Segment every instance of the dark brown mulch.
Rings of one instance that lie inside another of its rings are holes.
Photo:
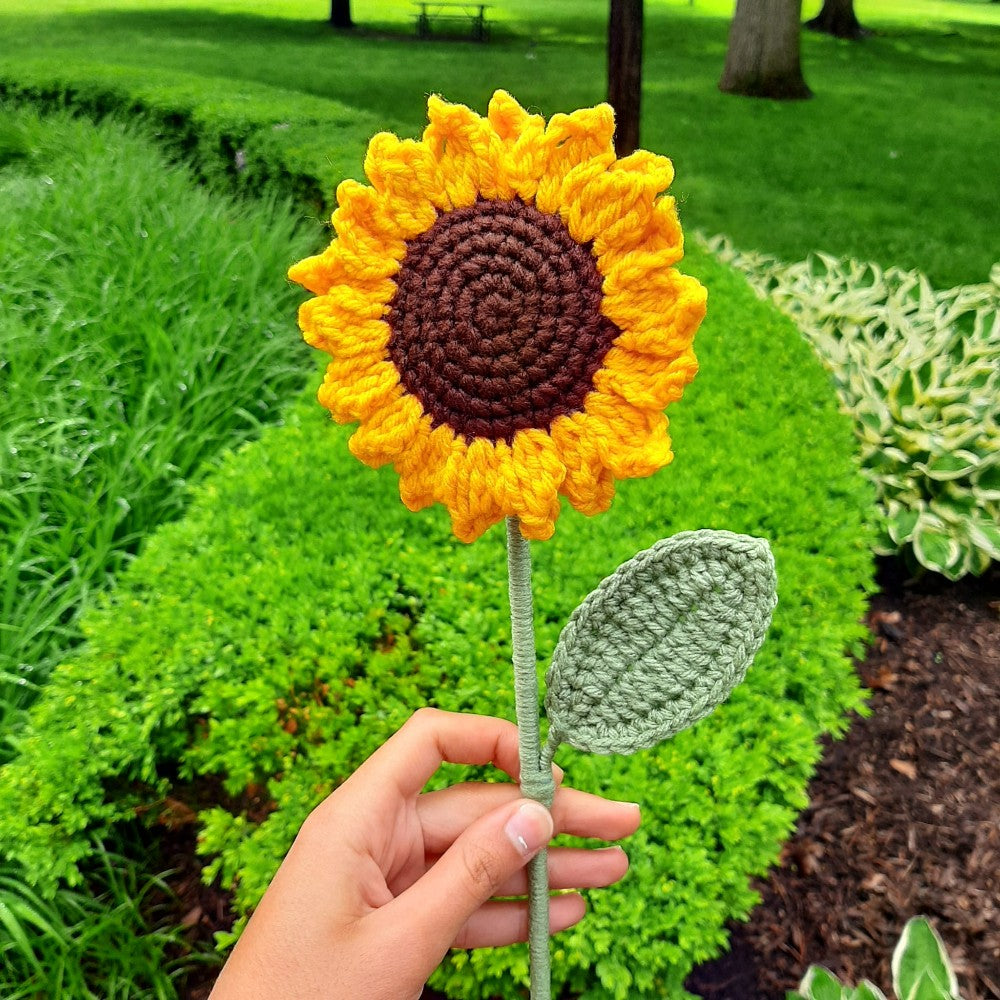
[[[876,639],[866,660],[857,666],[863,681],[871,690],[871,717],[855,720],[845,740],[829,745],[810,789],[811,804],[783,851],[780,867],[758,885],[763,900],[746,925],[734,930],[733,954],[696,972],[687,985],[706,1000],[782,1000],[811,963],[823,964],[851,983],[867,977],[889,993],[891,952],[908,917],[929,915],[949,947],[965,1000],[1000,1000],[1000,576],[952,585],[937,579],[906,588],[887,565],[880,579],[883,591],[872,600],[869,622]]]
[[[780,866],[757,885],[763,897],[747,924],[734,927],[730,953],[694,971],[686,986],[705,1000],[782,1000],[812,962],[823,964],[852,983],[867,977],[889,993],[889,957],[906,919],[919,913],[930,916],[950,949],[965,1000],[1000,1000],[1000,574],[952,585],[936,578],[906,587],[893,564],[885,564],[880,577],[882,592],[872,599],[869,622],[876,640],[858,671],[871,692],[871,717],[855,720],[845,739],[828,745],[810,790],[810,805],[784,849]],[[225,897],[200,885],[188,834],[183,830],[171,841],[179,915],[185,917],[191,937],[204,940],[231,922]],[[184,993],[185,1000],[205,1000],[213,976],[202,972]]]

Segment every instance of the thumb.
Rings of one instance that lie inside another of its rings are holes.
[[[433,968],[451,945],[472,915],[485,903],[552,838],[554,826],[551,814],[542,804],[529,799],[519,799],[481,817],[461,834],[447,851],[419,880],[384,909],[393,911],[391,920],[399,927],[419,931],[410,937],[410,941],[423,939],[432,955],[428,955]]]

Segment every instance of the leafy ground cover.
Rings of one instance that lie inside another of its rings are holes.
[[[92,851],[90,835],[104,836],[139,812],[153,822],[195,821],[210,869],[232,893],[237,914],[254,905],[310,806],[421,704],[507,715],[512,704],[502,533],[495,530],[470,547],[452,540],[442,510],[411,516],[399,502],[392,470],[375,473],[356,462],[314,401],[308,398],[282,426],[232,457],[199,490],[188,517],[158,532],[86,627],[88,645],[59,668],[36,706],[0,788],[0,832],[6,848],[42,886],[73,879]],[[712,290],[714,308],[699,336],[703,370],[671,420],[679,460],[660,477],[623,484],[612,512],[594,520],[564,513],[554,540],[535,547],[540,651],[550,650],[571,609],[613,566],[666,533],[706,525],[767,535],[777,556],[781,601],[772,634],[748,681],[720,712],[659,750],[621,761],[570,754],[563,762],[576,784],[649,803],[629,884],[595,896],[588,927],[567,936],[554,953],[557,982],[592,999],[677,993],[689,968],[724,946],[724,921],[750,908],[747,873],[764,871],[801,806],[819,732],[838,730],[844,711],[861,703],[842,649],[860,637],[858,623],[871,568],[864,517],[871,496],[852,464],[850,434],[818,363],[794,327],[727,269],[699,253],[689,261]],[[527,966],[523,949],[453,957],[436,981],[454,997],[516,996]],[[621,941],[621,915],[645,909],[646,930]]]
[[[674,157],[686,224],[731,235],[738,246],[769,251],[786,260],[801,260],[814,249],[924,271],[939,288],[984,280],[996,256],[991,178],[1000,156],[1000,137],[993,123],[994,78],[1000,69],[1000,9],[986,2],[912,0],[905,5],[876,0],[859,11],[875,35],[856,45],[805,32],[802,59],[816,99],[790,104],[741,100],[717,93],[732,5],[716,0],[683,3],[647,3],[643,142]],[[111,0],[97,9],[66,0],[40,6],[28,0],[10,0],[0,18],[0,73],[17,75],[19,66],[57,75],[85,58],[92,63],[142,71],[172,70],[225,79],[236,92],[244,82],[268,84],[302,94],[332,98],[413,134],[423,126],[425,93],[433,90],[482,108],[493,89],[501,85],[546,114],[603,99],[606,4],[592,0],[567,5],[510,0],[490,14],[497,20],[490,45],[415,40],[410,5],[394,0],[372,0],[354,5],[360,29],[349,36],[334,34],[323,21],[327,8],[316,0],[217,2],[196,9],[146,0]]]
[[[989,282],[937,291],[919,271],[884,270],[873,264],[814,255],[791,266],[761,253],[742,254],[721,238],[710,242],[719,257],[740,269],[759,293],[768,297],[794,319],[828,368],[844,409],[852,415],[862,469],[877,490],[879,530],[874,550],[883,556],[901,552],[915,570],[930,570],[954,580],[967,574],[980,575],[1000,556],[1000,264],[994,266]]]
[[[241,206],[201,191],[183,171],[167,165],[160,151],[114,122],[98,128],[65,115],[43,121],[33,114],[9,112],[0,117],[0,196],[6,207],[0,226],[5,278],[0,306],[1,368],[5,386],[0,402],[0,560],[5,567],[0,603],[0,734],[42,683],[52,662],[74,638],[76,614],[90,596],[125,566],[150,528],[182,511],[186,487],[222,448],[249,438],[278,416],[283,399],[302,385],[305,351],[294,340],[291,291],[277,280],[290,248],[308,245],[289,206],[273,202]]]
[[[754,881],[762,898],[745,923],[732,923],[726,954],[695,969],[684,985],[702,1000],[784,1000],[811,963],[822,963],[847,981],[890,982],[889,958],[902,925],[916,913],[928,914],[946,940],[966,1000],[996,1000],[1000,995],[1000,924],[996,917],[1000,845],[994,817],[1000,771],[998,721],[993,709],[1000,692],[1000,573],[951,585],[936,576],[909,583],[899,561],[883,559],[868,620],[874,639],[856,670],[870,693],[870,716],[854,719],[844,739],[828,744],[808,791],[809,805],[767,877]],[[177,831],[171,840],[177,915],[189,918],[188,935],[205,941],[233,926],[229,897],[202,883],[190,825]],[[215,974],[209,969],[188,978],[185,1000],[206,1000]],[[448,1000],[443,994],[426,989],[423,1000]],[[955,738],[954,720],[960,719],[964,737]]]

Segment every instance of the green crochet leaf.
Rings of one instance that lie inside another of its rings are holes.
[[[705,530],[678,534],[633,557],[602,582],[573,613],[561,634],[546,679],[550,754],[562,742],[588,752],[628,754],[658,744],[711,713],[743,678],[765,635],[777,600],[774,562],[767,541],[724,531]]]

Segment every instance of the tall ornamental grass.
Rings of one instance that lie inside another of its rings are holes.
[[[54,661],[76,639],[77,612],[127,564],[150,528],[182,512],[186,488],[223,448],[248,439],[280,415],[280,406],[302,383],[310,363],[294,331],[293,294],[282,277],[285,262],[309,245],[289,205],[278,201],[240,202],[208,194],[143,138],[118,122],[94,125],[65,115],[44,121],[29,113],[0,109],[0,249],[4,276],[0,297],[0,662],[0,738],[39,688]]]

